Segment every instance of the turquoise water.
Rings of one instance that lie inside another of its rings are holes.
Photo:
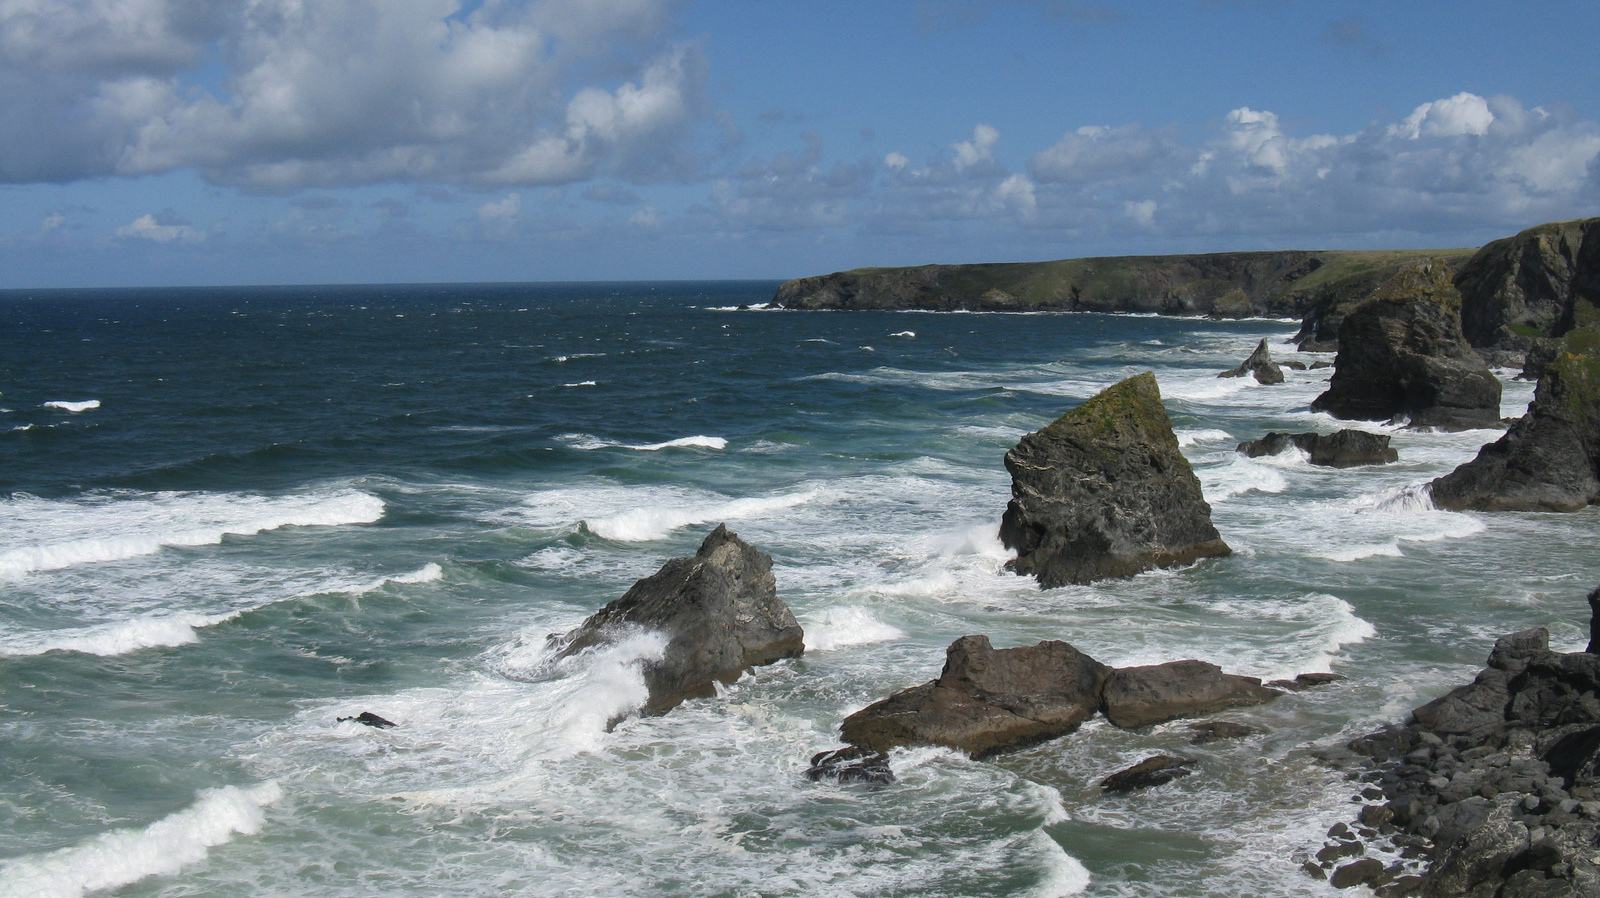
[[[0,896],[728,895],[1321,895],[1296,868],[1330,823],[1350,816],[1349,785],[1312,762],[1309,751],[1365,731],[1472,675],[1496,634],[1546,624],[1560,648],[1580,648],[1588,633],[1584,594],[1600,580],[1597,513],[1472,515],[1435,512],[1415,487],[1470,457],[1494,433],[1393,433],[1399,465],[1334,472],[1291,458],[1244,460],[1232,446],[1272,429],[1333,431],[1338,424],[1307,409],[1329,372],[1292,372],[1281,387],[1218,378],[1265,336],[1284,359],[1293,321],[1222,322],[1081,314],[1012,315],[734,311],[770,298],[772,282],[0,293]],[[938,749],[897,754],[898,784],[884,789],[806,783],[801,772],[850,711],[937,673],[949,641],[984,632],[1000,647],[1062,638],[1117,666],[1197,656],[1263,678],[1333,669],[1351,682],[1227,716],[1268,730],[1252,739],[1191,747],[1182,722],[1128,734],[1096,722],[1063,739],[984,763]],[[1233,557],[1123,581],[1046,591],[1007,573],[995,532],[1010,490],[1000,457],[1018,439],[1119,378],[1152,369]],[[774,557],[780,592],[805,627],[808,651],[661,718],[603,725],[642,697],[637,666],[655,647],[646,639],[556,666],[543,656],[544,635],[570,628],[723,522]],[[1158,751],[1198,757],[1198,774],[1145,794],[1100,797],[1099,779]],[[365,709],[401,724],[383,732],[335,720]],[[1521,414],[1533,387],[1507,379],[1504,413]]]

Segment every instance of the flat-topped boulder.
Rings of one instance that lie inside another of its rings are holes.
[[[663,656],[642,668],[650,696],[641,711],[646,715],[661,715],[687,699],[715,695],[715,683],[733,683],[745,670],[802,654],[804,633],[788,607],[777,597],[771,559],[720,524],[703,542],[695,557],[671,559],[655,574],[641,580],[570,633],[557,638],[557,657],[563,657],[643,631],[660,633],[667,639]]]
[[[1266,338],[1262,338],[1254,351],[1238,368],[1223,372],[1217,376],[1225,378],[1252,376],[1262,385],[1273,385],[1283,383],[1285,379],[1281,368],[1272,358]]]
[[[1043,589],[1131,575],[1150,569],[1183,566],[1202,558],[1228,555],[1231,551],[1215,529],[1198,480],[1180,450],[1153,374],[1146,372],[1108,388],[1040,430],[1025,436],[1004,458],[1013,479],[1012,497],[1001,523],[1000,536],[1005,546],[1018,552],[1010,568],[1020,574],[1035,576]]]
[[[1391,463],[1398,460],[1398,451],[1389,447],[1391,436],[1350,429],[1344,429],[1332,434],[1305,433],[1295,434],[1270,432],[1258,440],[1241,442],[1236,450],[1250,458],[1281,454],[1292,447],[1308,453],[1310,464],[1339,468]]]
[[[1161,664],[1117,669],[1107,681],[1102,696],[1102,710],[1113,725],[1127,730],[1181,718],[1195,717],[1231,708],[1261,704],[1281,696],[1282,692],[1264,686],[1259,678],[1227,674],[1214,664],[1197,660],[1183,660]]]
[[[1452,510],[1506,511],[1578,511],[1600,500],[1600,355],[1567,352],[1548,364],[1539,379],[1534,402],[1500,439],[1482,447],[1477,457],[1429,484],[1434,506]]]
[[[1461,300],[1443,260],[1433,260],[1405,267],[1347,315],[1339,328],[1339,348],[1329,389],[1312,402],[1312,408],[1343,419],[1384,421],[1408,418],[1411,426],[1458,430],[1498,426],[1501,384],[1462,335],[1460,319]]]
[[[1063,641],[1046,641],[1033,646],[995,650],[985,636],[965,636],[950,645],[942,673],[937,679],[896,693],[848,716],[840,727],[843,741],[871,753],[907,746],[944,746],[982,757],[1027,746],[1070,733],[1099,711],[1115,726],[1129,728],[1263,703],[1286,693],[1261,686],[1260,679],[1224,674],[1215,665],[1195,660],[1113,670]]]
[[[997,650],[982,635],[958,638],[947,650],[945,668],[937,680],[902,691],[847,717],[840,730],[844,741],[876,752],[903,745],[936,745],[959,749],[977,757],[1054,738],[1072,732],[1099,709],[1101,687],[1112,670],[1062,641],[1047,641],[1034,646]]]

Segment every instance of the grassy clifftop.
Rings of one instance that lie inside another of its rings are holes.
[[[1335,305],[1339,299],[1364,295],[1407,262],[1430,256],[1446,256],[1453,264],[1466,260],[1472,250],[1404,250],[1396,251],[1288,251],[1159,256],[1096,257],[1042,262],[936,265],[902,268],[867,268],[789,281],[779,288],[773,302],[792,309],[900,309],[1002,311],[1040,310],[1129,312],[1226,317],[1304,317],[1321,305]]]

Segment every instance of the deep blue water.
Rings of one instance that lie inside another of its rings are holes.
[[[1394,433],[1400,464],[1341,472],[1237,456],[1232,445],[1272,429],[1337,429],[1307,408],[1328,372],[1292,372],[1282,388],[1217,378],[1265,335],[1282,358],[1295,325],[1074,314],[1010,315],[737,311],[770,299],[775,282],[251,288],[0,293],[0,896],[113,895],[1170,895],[1319,894],[1295,860],[1349,812],[1348,787],[1308,753],[1393,718],[1472,672],[1495,634],[1542,623],[1566,646],[1587,634],[1583,595],[1600,577],[1596,515],[1461,515],[1433,511],[1415,487],[1468,458],[1494,433]],[[1004,647],[1060,637],[1114,665],[1197,657],[1261,677],[1333,669],[1351,682],[1231,716],[1269,731],[1241,742],[1189,747],[1181,723],[1129,734],[1101,725],[990,763],[928,749],[896,756],[897,786],[876,790],[806,783],[800,773],[849,711],[937,673],[947,643],[980,632]],[[999,460],[1016,439],[1120,378],[1152,369],[1233,557],[1117,582],[1047,591],[1006,573],[995,532],[1010,486]],[[604,721],[638,701],[643,642],[554,669],[543,655],[544,635],[569,628],[722,522],[774,556],[780,591],[807,629],[807,656],[757,671],[720,696],[606,732]],[[1199,757],[1201,773],[1145,795],[1102,797],[1094,786],[1106,774],[1162,750]],[[363,709],[401,723],[387,732],[335,720]],[[1506,413],[1519,414],[1532,385],[1507,381]]]

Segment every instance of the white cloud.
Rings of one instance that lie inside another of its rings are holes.
[[[492,224],[513,221],[521,215],[521,198],[519,193],[509,193],[500,200],[484,203],[477,210],[476,214],[479,221],[485,224]]]
[[[1391,135],[1416,140],[1422,137],[1445,137],[1486,134],[1496,118],[1484,98],[1467,92],[1462,92],[1452,97],[1421,104],[1404,120],[1388,129]]]
[[[895,170],[904,169],[909,163],[909,158],[897,151],[886,154],[884,158],[884,164],[889,168]]]
[[[992,150],[999,140],[999,131],[993,127],[985,124],[977,124],[974,129],[973,140],[958,142],[952,145],[955,156],[954,163],[956,170],[960,172],[981,164],[993,162]]]
[[[1135,223],[1144,227],[1152,226],[1158,205],[1155,200],[1144,200],[1136,202],[1126,202],[1123,206],[1123,214]]]
[[[116,228],[115,233],[117,237],[146,239],[162,244],[195,244],[205,240],[205,235],[186,224],[164,224],[159,222],[153,214],[146,214],[127,225]]]
[[[349,185],[392,180],[541,184],[574,181],[602,169],[624,179],[649,180],[671,176],[686,156],[675,144],[700,110],[702,72],[697,49],[669,44],[671,0],[250,0],[0,0],[0,181],[62,180],[118,174],[135,176],[196,167],[214,182],[268,189]],[[211,90],[196,90],[190,82],[208,56],[220,57],[225,76]]]

